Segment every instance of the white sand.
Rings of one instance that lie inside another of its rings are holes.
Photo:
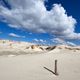
[[[60,46],[61,48],[62,49],[57,48],[53,50],[48,52],[49,51],[40,51],[40,49],[38,48],[33,49],[35,50],[30,49],[26,49],[26,47],[28,47],[33,44],[32,43],[18,42],[17,42],[6,40],[0,40],[0,80],[80,80],[80,50],[75,50],[71,48],[67,49],[65,48],[65,44],[64,46]],[[56,58],[58,61],[58,73],[59,75],[57,76],[48,71],[49,70],[44,69],[44,67],[50,68],[49,69],[54,71],[54,62]],[[5,41],[5,43],[3,42]],[[40,54],[41,53],[43,54]],[[26,54],[28,55],[25,55]]]
[[[30,54],[24,55],[14,56],[10,55],[12,56],[0,56],[0,80],[80,80],[80,53],[79,51],[75,52],[63,50],[61,51],[57,50],[59,51],[54,50],[56,51],[52,51],[44,54]],[[43,68],[44,67],[46,67],[54,71],[54,60],[57,59],[58,61],[58,71],[59,75],[57,76],[56,76],[50,72]]]

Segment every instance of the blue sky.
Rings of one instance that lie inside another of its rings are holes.
[[[80,0],[45,0],[47,1],[41,0],[37,1],[29,0],[30,1],[26,0],[1,0],[0,3],[0,39],[7,39],[21,41],[25,41],[38,43],[43,44],[65,44],[76,45],[80,45],[80,13],[79,6]]]

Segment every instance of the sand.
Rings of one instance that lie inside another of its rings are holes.
[[[21,55],[15,56],[17,55],[6,55],[0,56],[0,80],[80,80],[80,53],[79,51],[75,52],[66,50],[61,50],[55,49],[55,50],[48,52],[46,52],[42,54],[33,54]],[[46,67],[54,71],[54,62],[56,58],[58,61],[58,73],[59,75],[57,76],[48,71],[49,70],[44,69],[44,67]]]
[[[7,40],[0,40],[0,80],[80,80],[80,47],[76,49],[75,47],[75,49],[69,46],[66,47],[65,45],[59,47],[59,46],[56,48],[50,51],[46,50],[41,50],[39,46],[38,49],[35,45],[35,49],[31,49],[31,45],[33,45],[32,43],[20,42],[11,41]],[[44,68],[45,67],[46,67],[54,72],[54,65],[56,58],[58,62],[57,61],[58,73],[59,75],[57,76]],[[45,46],[40,46],[45,49],[47,47]]]

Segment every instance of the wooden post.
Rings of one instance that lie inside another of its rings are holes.
[[[55,60],[54,69],[54,71],[46,67],[44,67],[45,69],[57,76],[59,75],[57,71],[57,60]]]
[[[58,75],[57,68],[57,60],[55,60],[55,64],[54,71],[55,75]]]

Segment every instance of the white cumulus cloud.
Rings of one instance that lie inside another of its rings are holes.
[[[35,38],[34,41],[37,42],[45,43],[46,41],[47,40],[39,39]]]
[[[34,41],[36,42],[40,41],[39,40],[35,38]]]
[[[14,33],[9,33],[9,36],[14,37],[21,38],[25,38],[25,36],[21,36]]]
[[[80,33],[75,33],[75,26],[77,22],[76,19],[75,20],[72,16],[68,16],[65,9],[63,9],[65,8],[60,5],[62,4],[53,4],[53,6],[51,10],[49,11],[47,11],[45,6],[44,3],[45,0],[6,0],[9,5],[10,5],[11,9],[9,9],[3,6],[3,5],[1,1],[0,10],[0,19],[5,22],[8,23],[9,26],[12,27],[20,29],[23,29],[28,30],[33,32],[44,33],[49,33],[55,35],[55,36],[67,39],[80,39]]]
[[[44,45],[48,42],[46,40],[40,39],[35,38],[34,40],[33,38],[33,42],[39,44],[43,44]]]
[[[57,44],[65,45],[76,46],[76,44],[72,42],[68,41],[63,40],[65,39],[57,38],[53,38],[55,39],[51,39],[51,41]]]

